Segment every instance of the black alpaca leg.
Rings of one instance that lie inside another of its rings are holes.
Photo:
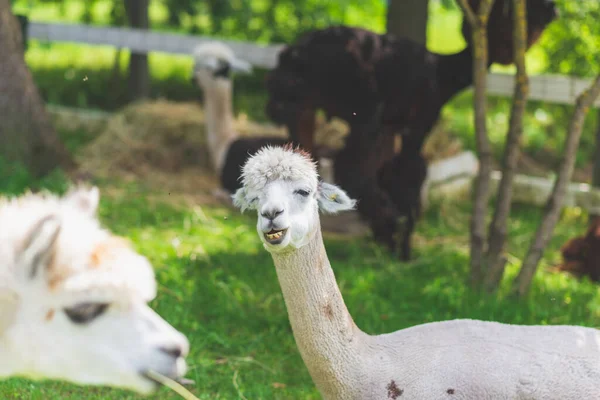
[[[369,131],[361,131],[359,127],[353,126],[347,139],[345,147],[338,152],[335,158],[334,165],[335,181],[352,197],[358,199],[357,210],[362,217],[369,222],[375,240],[386,245],[394,253],[397,249],[397,242],[395,238],[398,228],[397,221],[400,216],[390,196],[379,186],[377,178],[377,170],[383,150],[378,144],[378,138],[368,135]]]
[[[382,190],[388,194],[395,206],[398,213],[401,217],[402,221],[402,229],[399,228],[396,236],[396,240],[399,245],[401,252],[400,258],[405,261],[409,261],[411,257],[411,239],[421,208],[421,190],[425,180],[427,172],[427,166],[425,161],[419,152],[408,151],[403,147],[401,153],[397,154],[378,171],[378,182]]]

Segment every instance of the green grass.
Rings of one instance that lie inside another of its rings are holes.
[[[293,339],[271,257],[264,251],[254,230],[255,217],[224,208],[187,209],[149,200],[152,196],[142,183],[127,186],[119,183],[104,183],[100,211],[101,221],[115,233],[129,237],[140,252],[147,256],[156,268],[160,294],[151,305],[171,323],[187,335],[191,344],[189,377],[197,382],[192,391],[201,399],[262,399],[319,399],[318,395],[302,362]],[[468,273],[468,233],[469,205],[448,201],[431,205],[418,227],[415,245],[416,261],[406,265],[396,261],[384,250],[365,239],[343,240],[326,238],[326,247],[344,297],[357,325],[368,333],[384,333],[426,322],[459,318],[473,318],[523,324],[572,324],[596,326],[600,323],[600,296],[597,286],[587,281],[580,282],[564,274],[548,273],[544,268],[558,260],[558,248],[565,240],[583,231],[586,216],[577,209],[568,209],[562,217],[538,274],[530,297],[520,303],[503,296],[510,279],[514,276],[542,213],[533,207],[517,206],[510,223],[509,264],[504,290],[497,296],[479,296],[469,291],[465,284]],[[0,383],[0,398],[23,399],[138,399],[133,393],[105,388],[87,388],[60,382],[33,382],[22,379],[10,379]],[[175,395],[164,389],[151,399],[177,399]]]

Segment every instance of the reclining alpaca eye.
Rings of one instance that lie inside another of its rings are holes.
[[[310,193],[310,192],[305,190],[299,189],[300,190],[296,190],[295,193],[300,195],[304,197],[307,197]]]
[[[90,322],[105,312],[110,304],[104,303],[80,303],[80,304],[64,309],[64,312],[73,323],[81,324]]]

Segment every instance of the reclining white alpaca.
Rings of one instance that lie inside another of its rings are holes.
[[[249,159],[243,168],[243,187],[234,194],[234,202],[239,208],[258,210],[257,230],[266,250],[272,254],[298,349],[315,383],[325,399],[475,399],[600,399],[600,335],[596,329],[572,326],[520,326],[464,319],[424,324],[387,334],[373,336],[363,332],[356,326],[345,305],[326,254],[321,234],[318,210],[329,212],[352,209],[355,203],[339,188],[319,181],[315,166],[306,155],[288,148],[265,148]]]
[[[10,200],[0,198],[0,378],[19,376],[35,379],[51,379],[64,380],[79,384],[106,385],[130,389],[144,394],[154,391],[159,385],[145,375],[151,370],[175,379],[182,377],[186,370],[185,358],[189,345],[187,339],[153,311],[146,303],[156,295],[156,284],[153,269],[147,260],[130,248],[125,241],[114,236],[100,227],[95,214],[99,199],[98,188],[86,189],[80,188],[61,198],[52,195],[30,194]]]

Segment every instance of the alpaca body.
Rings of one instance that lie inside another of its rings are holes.
[[[595,217],[591,222],[585,235],[573,238],[562,246],[561,251],[563,259],[563,263],[557,269],[569,272],[579,277],[588,276],[593,282],[600,282],[600,218]]]
[[[187,354],[189,345],[186,338],[155,313],[147,304],[156,294],[156,284],[153,269],[147,260],[136,252],[122,239],[101,228],[96,216],[99,194],[98,189],[86,190],[80,188],[61,198],[52,195],[30,194],[11,200],[0,200],[0,378],[19,376],[35,379],[58,379],[86,385],[109,385],[147,393],[154,391],[157,385],[144,374],[150,369],[176,379],[182,376],[186,369],[184,358]]]
[[[259,137],[257,138],[240,138],[233,141],[229,146],[224,160],[224,164],[221,170],[220,178],[221,186],[230,193],[235,193],[235,191],[241,187],[241,183],[239,179],[242,167],[249,157],[255,154],[261,148],[267,145],[283,145],[290,140],[273,137]]]
[[[573,326],[521,326],[465,319],[428,323],[382,335],[368,335],[356,326],[345,304],[326,253],[320,228],[319,211],[336,212],[353,208],[356,204],[343,190],[318,180],[316,168],[309,155],[289,148],[263,148],[246,162],[242,175],[243,185],[234,196],[234,204],[243,210],[252,209],[258,211],[257,232],[265,248],[272,255],[296,343],[313,381],[325,399],[338,400],[430,399],[529,400],[597,398],[600,388],[600,332],[596,329]]]

